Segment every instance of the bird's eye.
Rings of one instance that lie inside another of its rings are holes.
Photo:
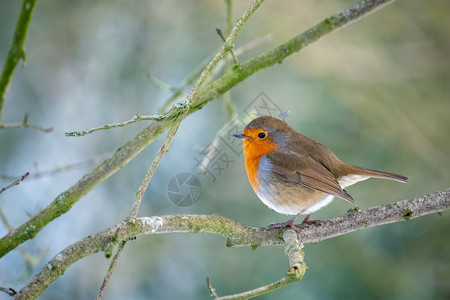
[[[260,139],[264,139],[266,137],[266,133],[262,132],[258,134],[258,136]]]

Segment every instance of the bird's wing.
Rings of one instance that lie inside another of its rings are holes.
[[[272,171],[275,176],[280,179],[332,195],[339,197],[352,203],[354,203],[353,198],[341,187],[333,174],[319,162],[311,157],[301,156],[294,153],[278,152],[275,154],[269,154],[268,157],[273,163]]]

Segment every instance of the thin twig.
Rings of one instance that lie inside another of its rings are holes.
[[[195,103],[193,103],[191,109],[200,108],[204,106],[210,99],[214,99],[219,95],[224,93],[256,72],[276,64],[280,64],[287,58],[297,52],[312,44],[328,34],[365,16],[366,16],[382,7],[395,1],[396,0],[363,0],[348,8],[325,19],[321,22],[293,38],[275,48],[241,63],[235,68],[229,68],[222,76],[211,83],[200,91]]]
[[[220,134],[216,134],[216,135],[212,142],[206,150],[204,159],[199,163],[198,167],[199,173],[205,173],[208,169],[210,164],[214,158],[219,147],[221,139],[220,138]],[[224,131],[229,125],[237,116],[236,109],[235,105],[232,103],[230,91],[227,91],[223,96],[223,103],[225,108],[228,113],[228,119],[222,127],[218,132],[220,133]],[[227,8],[227,14],[226,18],[227,30],[228,34],[232,29],[232,0],[225,0]],[[225,44],[226,41],[220,29],[216,28],[216,31]],[[237,64],[237,60],[232,49],[231,52],[235,64]],[[230,65],[229,60],[227,60],[225,66],[227,67]]]
[[[37,170],[38,171],[31,171],[28,177],[27,178],[28,180],[37,179],[44,177],[56,175],[56,174],[69,171],[74,169],[83,167],[84,166],[88,166],[93,165],[99,162],[99,159],[91,159],[86,161],[70,164],[60,166],[56,166],[54,169],[50,169],[41,171]],[[13,180],[19,176],[16,176],[0,174],[0,180]],[[39,169],[37,168],[35,167],[35,169]]]
[[[166,138],[158,153],[155,158],[150,168],[146,174],[144,178],[135,195],[135,200],[129,216],[130,218],[134,218],[137,216],[140,205],[144,194],[147,188],[149,183],[153,176],[163,157],[168,151],[171,143],[178,129],[182,119],[181,118],[178,120],[176,120],[170,129]]]
[[[233,13],[232,15],[233,1],[231,0],[225,0],[226,8],[226,16],[225,20],[226,26],[226,34],[228,35],[231,31],[233,27]]]
[[[171,97],[168,98],[159,111],[161,113],[165,113],[170,105],[171,105],[173,101],[182,96],[185,90],[191,85],[193,85],[198,77],[204,69],[213,56],[214,55],[210,55],[206,58],[190,72],[182,82],[178,88],[179,89],[175,90]]]
[[[25,128],[35,129],[44,132],[52,132],[53,130],[53,128],[44,128],[40,126],[31,124],[28,123],[28,116],[29,115],[25,114],[24,119],[22,123],[0,123],[0,129],[5,129],[9,128],[16,129],[21,129]]]
[[[11,225],[10,224],[8,220],[3,212],[2,208],[0,206],[0,220],[5,228],[10,232],[15,228]]]
[[[235,55],[238,56],[239,56],[257,47],[262,44],[266,43],[273,40],[275,35],[272,33],[259,37],[254,39],[240,47],[235,50]]]
[[[161,147],[149,170],[148,171],[136,193],[132,209],[128,218],[133,219],[137,216],[142,199],[150,181],[161,161],[164,155],[169,149],[169,147],[178,129],[181,122],[187,114],[189,109],[192,98],[188,98],[186,102],[183,102],[183,106],[177,106],[178,109],[182,110],[179,119],[175,120],[168,132],[167,138]],[[116,264],[125,244],[123,243],[122,249],[116,253],[115,258],[112,262],[99,291],[97,299],[101,299],[104,291],[109,283],[109,280],[115,268]],[[215,65],[211,67],[211,61],[202,73],[203,78],[207,78]],[[194,87],[193,90],[198,90],[204,81],[199,80]],[[194,93],[190,93],[191,97]],[[125,125],[118,125],[121,127]],[[210,68],[208,73],[208,67]]]
[[[143,197],[148,185],[161,161],[164,155],[169,149],[170,144],[174,137],[178,129],[182,119],[181,117],[180,119],[175,121],[169,131],[166,139],[161,147],[152,164],[145,176],[135,195],[135,200],[133,206],[129,215],[129,219],[133,219],[137,216]],[[125,240],[119,246],[115,255],[113,259],[110,264],[109,268],[101,286],[98,293],[97,300],[102,299],[104,292],[115,269],[118,260],[125,246]]]
[[[209,276],[206,277],[206,282],[208,290],[210,291],[211,297],[213,297],[213,299],[217,299],[218,297],[218,296],[216,292],[215,288],[213,288],[213,287],[210,280]]]
[[[150,168],[144,177],[144,178],[135,195],[135,200],[132,207],[131,211],[129,215],[129,219],[134,219],[137,215],[145,192],[153,176],[163,157],[168,151],[171,143],[178,129],[180,124],[183,119],[185,114],[174,120],[174,121],[163,144],[160,149],[155,158]],[[104,292],[115,269],[118,260],[123,249],[125,245],[125,241],[120,244],[120,245],[111,263],[107,273],[101,286],[98,293],[97,300],[102,299]]]
[[[170,119],[170,115],[169,114],[165,115],[151,115],[147,116],[143,115],[135,114],[132,119],[123,122],[107,124],[102,126],[92,128],[87,130],[79,131],[75,131],[65,132],[65,136],[71,137],[75,137],[84,136],[88,134],[90,134],[97,131],[110,129],[112,128],[123,127],[136,122],[139,121],[161,121]]]
[[[285,253],[289,260],[290,267],[285,277],[277,281],[261,287],[240,293],[219,297],[218,297],[216,293],[214,299],[220,300],[243,299],[253,298],[281,288],[289,284],[293,283],[302,279],[307,269],[307,267],[304,261],[304,254],[302,250],[296,233],[291,229],[284,230],[283,238],[285,245]],[[209,289],[215,291],[210,285],[209,278],[207,278],[207,284]]]
[[[15,69],[20,59],[21,59],[25,62],[26,59],[24,47],[24,43],[36,0],[24,0],[22,6],[19,18],[17,22],[16,28],[14,34],[12,43],[9,49],[8,54],[5,61],[0,79],[0,121],[4,105],[6,91]]]
[[[161,108],[160,113],[166,112],[169,106],[175,100],[182,95],[185,90],[191,85],[195,83],[195,81],[201,73],[213,56],[212,54],[205,59],[189,73],[179,86],[174,92],[172,96],[168,98]],[[241,55],[250,50],[264,43],[272,40],[274,35],[272,34],[268,34],[261,37],[256,38],[248,43],[236,49],[235,54],[237,56]],[[221,69],[217,70],[220,71]]]
[[[106,275],[105,276],[102,284],[99,290],[98,294],[96,298],[97,300],[101,300],[103,297],[104,292],[107,286],[121,254],[125,246],[126,242],[127,241],[122,241],[119,245],[117,249],[117,251],[112,260]]]
[[[8,189],[12,187],[20,184],[20,182],[27,178],[29,176],[29,172],[26,172],[26,173],[7,186],[3,188],[0,190],[0,194]]]
[[[229,49],[233,48],[233,43],[238,34],[250,16],[257,10],[264,0],[254,0],[251,5],[237,22],[231,31],[221,48],[205,68],[200,75],[194,87],[190,93],[187,98],[191,103],[207,79],[211,72],[223,57],[225,53]]]
[[[0,291],[3,292],[12,297],[13,295],[14,297],[17,293],[14,289],[10,288],[8,288],[0,287]]]
[[[205,173],[208,169],[209,166],[215,157],[216,153],[219,149],[221,138],[221,133],[223,133],[226,128],[230,126],[230,123],[234,121],[237,116],[236,109],[235,105],[231,101],[230,91],[223,95],[223,102],[224,106],[228,113],[228,118],[224,125],[222,126],[209,146],[203,153],[205,156],[203,160],[199,163],[198,168],[199,173]]]
[[[235,54],[232,47],[228,48],[227,47],[227,51],[230,53],[235,64],[239,63],[238,62],[236,58]],[[218,28],[216,28],[216,32],[225,44],[226,41],[221,30]]]
[[[53,128],[45,128],[37,125],[20,123],[1,123],[0,125],[0,129],[27,129],[27,128],[31,129],[35,129],[46,133],[54,131],[53,130]]]
[[[177,91],[177,88],[171,86],[165,83],[161,80],[159,79],[148,71],[147,70],[146,75],[148,80],[157,88],[163,91],[172,92]]]
[[[281,280],[269,284],[265,286],[261,287],[255,289],[240,293],[226,296],[218,297],[217,300],[223,300],[240,299],[240,300],[252,298],[259,296],[280,288],[297,281],[298,280],[294,280],[284,277],[286,278],[279,279]]]

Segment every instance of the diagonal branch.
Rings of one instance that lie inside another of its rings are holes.
[[[227,246],[249,246],[253,247],[284,244],[282,229],[257,228],[248,227],[229,219],[216,215],[168,215],[164,216],[145,217],[127,220],[96,234],[87,237],[69,246],[58,254],[44,266],[38,274],[16,295],[14,299],[33,299],[37,297],[60,276],[75,262],[89,255],[102,251],[108,253],[117,244],[139,235],[152,234],[183,233],[213,233],[227,238]],[[311,225],[299,225],[298,228],[302,231],[302,243],[315,243],[361,229],[391,223],[404,221],[430,214],[444,211],[450,209],[450,188],[445,190],[403,201],[362,210],[354,209],[339,217]],[[295,267],[300,262],[302,258],[290,258],[291,267]],[[302,273],[296,274],[294,269],[294,275],[301,277]],[[288,273],[288,278],[292,277]]]
[[[113,174],[132,159],[172,125],[173,121],[164,120],[159,122],[154,122],[127,143],[119,148],[114,155],[103,162],[96,168],[82,177],[78,182],[61,194],[43,210],[12,232],[0,239],[0,258],[25,241],[32,238],[51,221],[68,211],[80,199],[97,185]],[[320,38],[341,27],[366,15],[385,4],[393,2],[393,0],[364,0],[349,8],[326,19],[303,33],[274,49],[247,61],[240,65],[231,67],[224,75],[201,89],[196,94],[193,89],[192,99],[187,114],[193,113],[257,71],[264,69],[281,62],[296,51],[300,51]]]
[[[18,185],[29,176],[29,172],[26,172],[26,173],[7,186],[0,189],[0,194],[10,188],[14,186]]]
[[[37,0],[24,0],[22,6],[20,14],[13,37],[13,41],[9,50],[5,61],[0,79],[0,121],[4,105],[5,94],[10,81],[19,60],[21,59],[25,62],[25,55],[24,44],[27,32],[33,11],[35,4]]]
[[[150,168],[144,177],[144,178],[135,195],[135,199],[130,213],[129,218],[136,218],[143,198],[144,194],[147,189],[148,185],[161,161],[163,157],[169,150],[169,146],[175,135],[181,122],[181,118],[180,120],[174,123],[170,129],[166,139],[155,158]],[[97,295],[97,300],[102,299],[105,290],[109,283],[109,281],[115,268],[119,258],[125,246],[126,241],[122,241],[119,246],[112,260],[109,268]]]
[[[195,110],[205,105],[206,103],[222,94],[250,76],[256,72],[265,69],[278,63],[281,64],[286,58],[310,45],[330,33],[363,17],[386,5],[396,0],[364,0],[346,9],[327,18],[318,24],[277,47],[247,61],[239,65],[231,67],[224,75],[213,82],[200,92],[196,102],[190,109]]]
[[[188,100],[191,102],[195,99],[200,89],[203,85],[211,72],[223,57],[228,50],[234,47],[233,43],[237,36],[240,31],[251,15],[257,10],[264,0],[253,0],[251,6],[245,12],[241,18],[239,18],[236,24],[232,29],[226,40],[224,42],[221,48],[208,64],[202,72],[199,77],[195,86],[192,90],[188,96]]]
[[[128,218],[136,218],[144,194],[147,188],[149,183],[152,178],[164,155],[169,149],[169,147],[182,121],[186,116],[193,99],[198,91],[205,81],[211,74],[212,71],[221,59],[227,49],[226,43],[234,41],[238,33],[247,20],[256,10],[264,0],[254,0],[253,4],[245,12],[243,16],[233,28],[232,32],[222,47],[208,64],[202,72],[197,82],[182,107],[177,107],[182,110],[170,128],[166,139],[155,158],[149,170],[145,176],[136,194],[132,209]],[[125,246],[126,241],[122,241],[111,263],[98,294],[97,299],[101,299],[111,277],[121,253]],[[177,108],[176,104],[171,110],[172,111]]]

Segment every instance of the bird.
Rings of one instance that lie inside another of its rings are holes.
[[[368,169],[343,163],[329,148],[319,142],[297,132],[284,120],[269,116],[261,116],[248,123],[242,133],[232,135],[243,140],[243,150],[248,179],[255,193],[266,206],[281,214],[294,215],[291,219],[285,222],[270,224],[270,228],[290,227],[299,234],[299,230],[294,225],[295,220],[301,215],[307,215],[301,224],[317,222],[316,220],[309,220],[310,214],[330,204],[335,196],[354,204],[354,200],[345,188],[358,182],[371,178],[387,179],[407,183],[408,177],[392,173]]]

